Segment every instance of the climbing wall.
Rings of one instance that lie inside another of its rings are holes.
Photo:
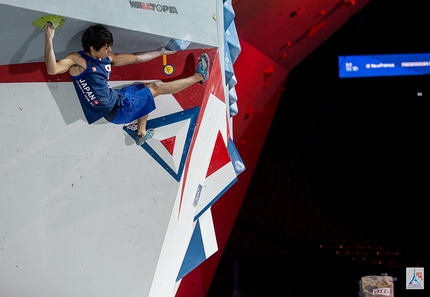
[[[0,1],[0,19],[5,52],[0,65],[0,90],[4,96],[0,112],[0,135],[5,143],[0,152],[0,186],[2,190],[0,216],[0,280],[1,296],[174,296],[182,278],[219,249],[210,208],[235,182],[245,167],[233,143],[225,75],[224,42],[225,30],[218,20],[222,20],[223,4],[193,2],[157,5],[130,1],[105,1],[103,6],[82,2],[66,3],[62,6],[24,1]],[[80,49],[80,36],[85,28],[94,23],[104,23],[114,32],[114,52],[137,52],[157,49],[174,40],[190,41],[185,50],[143,64],[113,68],[110,86],[116,88],[136,82],[157,80],[170,81],[194,74],[198,55],[207,52],[211,60],[210,79],[203,84],[197,84],[175,95],[164,95],[156,98],[157,109],[149,116],[148,127],[155,130],[155,136],[140,147],[134,144],[134,123],[125,127],[108,123],[102,119],[91,125],[87,125],[68,74],[48,76],[43,61],[44,31],[31,22],[49,15],[61,15],[63,21],[56,31],[54,47],[57,58]],[[17,19],[26,20],[17,25]],[[188,22],[194,17],[195,23]]]

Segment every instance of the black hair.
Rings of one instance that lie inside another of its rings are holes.
[[[90,48],[91,46],[97,51],[101,49],[104,45],[113,46],[113,36],[110,30],[104,25],[99,24],[91,26],[83,33],[81,41],[82,46],[85,52],[91,52]]]

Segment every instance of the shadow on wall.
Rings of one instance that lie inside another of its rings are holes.
[[[15,53],[10,61],[9,70],[9,74],[16,75],[33,72],[41,68],[36,64],[27,64],[34,62],[39,62],[43,59],[44,55],[44,48],[41,48],[40,51],[41,55],[37,58],[27,61],[26,62],[25,67],[21,67],[15,64],[21,63],[24,56],[33,41],[45,32],[42,29],[36,28],[35,29],[32,34],[28,37],[24,43]],[[65,50],[61,52],[55,52],[56,58],[61,59],[67,56],[69,53],[78,51],[81,47],[81,37],[84,31],[81,31],[71,37],[69,41],[66,46]],[[56,35],[61,34],[61,27],[56,33]]]
[[[39,74],[42,76],[47,83],[47,86],[61,113],[66,125],[73,123],[79,120],[86,121],[74,89],[72,85],[69,82],[71,81],[68,73],[53,76],[46,74],[45,64],[39,60],[43,60],[43,56],[44,48],[39,49],[41,54],[39,57],[29,61],[31,63],[20,64],[25,54],[28,50],[32,42],[38,37],[44,33],[43,29],[35,28],[31,35],[26,40],[24,43],[13,56],[8,67],[8,71],[11,76],[11,81],[15,81],[14,76],[17,76],[16,80],[21,81],[26,80],[22,77],[33,77]],[[64,51],[55,53],[57,59],[61,59],[73,52],[79,51],[81,37],[84,31],[81,31],[74,35],[68,42]],[[61,30],[60,28],[55,34],[60,34]],[[32,79],[27,80],[32,82]],[[67,82],[63,84],[60,82]]]

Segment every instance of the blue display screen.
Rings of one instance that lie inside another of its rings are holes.
[[[342,78],[370,77],[393,76],[425,75],[430,74],[430,53],[424,53],[422,54],[396,54],[374,55],[365,55],[343,56],[338,56],[339,70],[339,77]]]

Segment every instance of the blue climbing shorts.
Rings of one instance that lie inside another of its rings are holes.
[[[105,118],[109,121],[116,124],[126,124],[134,121],[152,112],[156,108],[154,98],[149,88],[148,88],[142,83],[127,86],[116,90],[119,94],[118,100],[115,107],[110,112]]]

